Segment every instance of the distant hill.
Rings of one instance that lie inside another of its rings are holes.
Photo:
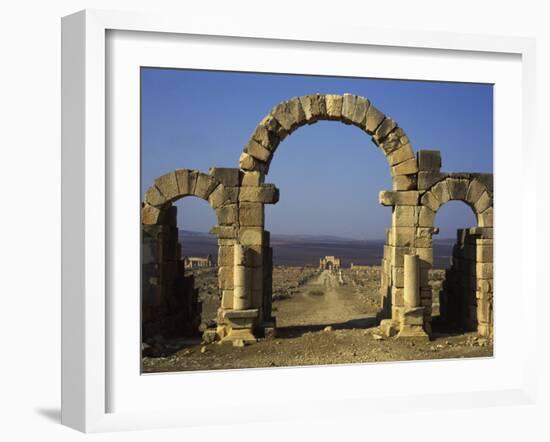
[[[328,235],[316,235],[300,234],[296,235],[280,234],[271,234],[271,243],[275,265],[318,265],[319,259],[327,255],[333,255],[341,258],[345,267],[349,266],[351,262],[360,265],[379,265],[382,259],[384,240],[358,240]],[[203,256],[210,255],[217,258],[217,238],[213,235],[203,232],[179,230],[179,239],[182,246],[182,256]],[[436,267],[444,268],[448,266],[455,240],[451,238],[434,239],[434,259]]]

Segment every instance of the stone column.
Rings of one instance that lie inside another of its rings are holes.
[[[246,255],[246,249],[240,244],[234,244],[234,264],[233,273],[234,285],[233,308],[235,310],[244,310],[250,308],[250,297],[249,288],[247,282]]]
[[[420,306],[420,268],[418,255],[410,255],[406,254],[404,257],[404,302],[406,308],[414,308]]]

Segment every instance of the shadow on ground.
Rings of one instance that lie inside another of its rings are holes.
[[[281,327],[277,327],[277,337],[282,339],[287,338],[294,338],[299,337],[306,333],[321,331],[327,327],[331,327],[335,330],[366,329],[378,326],[378,321],[376,317],[369,317],[367,318],[354,319],[345,322],[328,324],[312,324],[300,325]]]

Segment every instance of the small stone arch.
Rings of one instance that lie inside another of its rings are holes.
[[[471,208],[476,217],[477,227],[459,229],[453,251],[453,257],[450,268],[446,270],[446,276],[444,286],[440,293],[440,309],[442,321],[453,322],[469,330],[476,330],[480,336],[491,336],[493,332],[493,197],[492,174],[458,174],[449,174],[429,187],[420,199],[419,223],[424,227],[419,228],[420,236],[417,232],[417,241],[422,241],[422,237],[431,244],[431,236],[435,230],[433,226],[436,213],[443,205],[452,200],[462,201]],[[424,271],[431,267],[431,260],[427,259],[428,264]]]
[[[218,287],[220,300],[220,310],[225,306],[231,308],[232,299],[223,299],[224,292],[233,288],[233,249],[237,240],[238,212],[238,193],[240,174],[238,169],[213,168],[206,174],[196,170],[186,169],[178,169],[158,177],[145,193],[141,211],[142,237],[142,248],[145,243],[143,238],[147,235],[160,251],[148,255],[155,255],[151,268],[154,274],[147,278],[142,277],[142,300],[144,291],[157,292],[150,302],[142,302],[142,314],[147,328],[142,329],[144,336],[157,334],[166,335],[196,331],[201,320],[201,310],[193,280],[184,276],[184,264],[179,253],[175,201],[188,196],[202,198],[215,210],[218,224],[210,230],[218,237]],[[223,325],[218,313],[215,324],[209,329],[204,330],[203,337],[213,339],[218,333],[216,327]],[[186,299],[183,303],[172,296],[177,279]],[[168,303],[171,315],[162,312]],[[151,289],[149,281],[153,281]]]
[[[493,202],[492,177],[487,174],[449,174],[449,176],[445,177],[428,188],[422,196],[420,202],[423,207],[425,217],[433,223],[435,215],[441,206],[449,201],[454,200],[462,201],[468,205],[473,211],[476,217],[478,227],[493,227]]]
[[[282,102],[275,106],[267,116],[259,123],[242,153],[240,159],[240,168],[246,172],[258,172],[263,176],[268,173],[271,161],[276,150],[281,141],[301,126],[313,124],[321,120],[331,120],[358,127],[372,137],[373,142],[379,147],[386,157],[393,177],[397,176],[415,175],[418,171],[418,166],[414,151],[409,139],[403,129],[399,127],[395,121],[377,109],[367,98],[350,94],[337,95],[333,94],[316,94],[297,97]]]
[[[232,202],[231,193],[224,185],[221,181],[210,175],[195,170],[185,169],[179,169],[158,177],[145,193],[144,204],[142,208],[142,224],[155,224],[161,221],[167,209],[174,202],[184,197],[193,196],[206,200],[216,212],[219,224],[224,224],[224,212],[223,207],[229,206]]]

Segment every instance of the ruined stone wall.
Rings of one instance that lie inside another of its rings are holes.
[[[175,224],[175,208],[172,208],[170,218],[165,225],[150,225],[142,227],[142,339],[146,339],[158,335],[165,337],[190,336],[197,334],[200,321],[201,306],[198,297],[198,293],[194,286],[194,277],[184,275],[184,266],[180,254],[180,245],[178,241],[178,230]]]
[[[440,309],[442,322],[470,331],[476,331],[483,336],[492,335],[493,325],[493,241],[487,229],[479,228],[457,230],[457,241],[453,248],[453,253],[451,266],[445,273],[445,278],[440,295]]]

